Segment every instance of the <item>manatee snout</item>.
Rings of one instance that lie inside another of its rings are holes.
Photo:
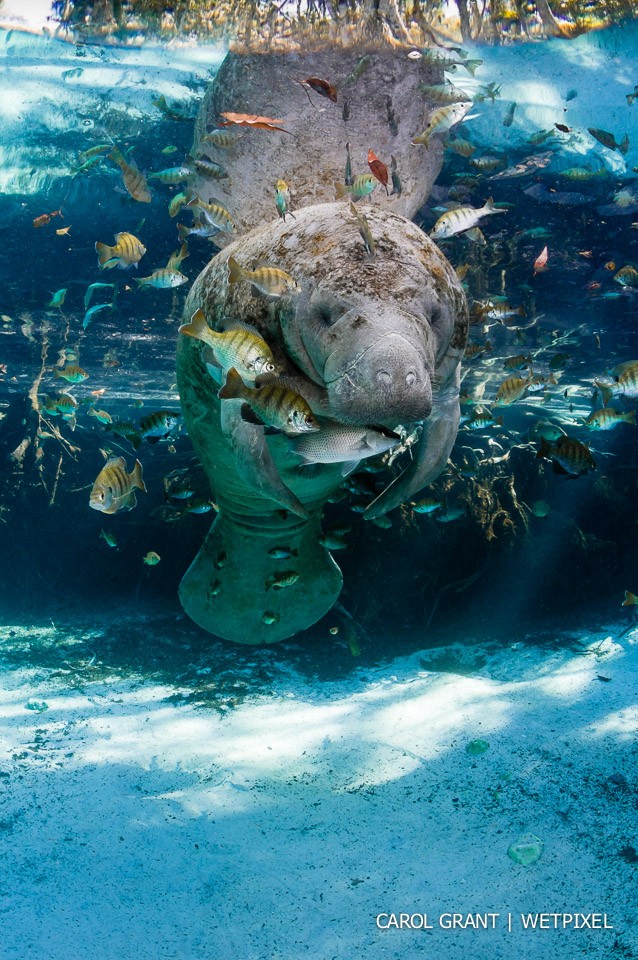
[[[356,424],[377,424],[391,429],[398,424],[424,420],[430,415],[432,408],[432,379],[433,366],[405,336],[397,333],[384,334],[354,359],[338,349],[329,357],[324,368],[324,374],[333,415],[342,422]]]

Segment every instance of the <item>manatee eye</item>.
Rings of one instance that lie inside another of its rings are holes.
[[[406,375],[406,383],[408,386],[412,386],[416,381],[417,378],[415,373],[411,371]]]
[[[377,372],[377,380],[384,384],[390,383],[392,379],[391,375],[386,371],[382,370]]]

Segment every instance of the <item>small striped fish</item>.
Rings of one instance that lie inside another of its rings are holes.
[[[355,202],[360,199],[371,194],[379,182],[376,177],[371,174],[361,174],[355,177],[351,185],[335,184],[336,199],[339,199],[350,194]]]
[[[142,468],[140,462],[136,459],[133,471],[129,474],[127,470],[126,460],[122,457],[109,459],[98,475],[91,491],[89,502],[90,507],[106,514],[113,514],[121,510],[129,510],[134,508],[136,504],[135,489],[146,492],[146,487],[142,475]]]
[[[622,413],[610,407],[604,407],[594,412],[585,420],[584,425],[591,430],[607,431],[612,429],[620,423],[624,422],[630,424],[636,424],[636,415],[634,410]]]
[[[232,368],[236,369],[242,379],[251,380],[261,374],[275,372],[274,357],[268,344],[253,330],[246,325],[239,324],[222,333],[215,332],[208,325],[203,311],[199,308],[192,316],[190,323],[180,326],[179,332],[204,342],[212,348],[216,359],[225,372]]]
[[[638,398],[638,360],[626,362],[615,367],[612,372],[616,382],[612,389],[614,393],[621,393],[625,396],[631,398]]]
[[[124,185],[127,191],[132,198],[137,201],[146,203],[151,202],[151,195],[146,178],[134,163],[128,163],[119,149],[116,146],[109,155],[109,158],[115,162],[120,168],[122,172]]]
[[[181,414],[175,412],[164,410],[159,410],[146,415],[139,420],[139,435],[151,442],[155,442],[159,439],[166,438],[181,420]]]
[[[412,144],[428,146],[431,136],[435,133],[445,132],[453,126],[463,120],[471,107],[471,103],[467,102],[461,103],[453,103],[439,108],[432,114],[424,132],[412,140]]]
[[[168,289],[177,287],[189,281],[187,277],[177,270],[166,268],[161,268],[156,270],[149,276],[142,278],[135,278],[140,290],[143,286],[151,286],[158,289]]]
[[[218,129],[214,130],[202,137],[202,142],[209,143],[220,149],[230,149],[237,143],[238,137],[236,133],[229,130]]]
[[[188,192],[181,191],[174,196],[170,201],[168,207],[169,216],[172,218],[176,216],[180,211],[189,201],[190,197],[190,193]]]
[[[115,235],[115,243],[112,247],[99,241],[95,243],[95,249],[98,255],[98,264],[101,269],[109,269],[116,267],[123,269],[139,262],[146,252],[146,248],[139,239],[129,233],[121,232]]]
[[[540,447],[536,458],[546,458],[553,461],[553,468],[555,473],[567,474],[573,477],[578,477],[590,470],[596,470],[596,464],[588,447],[579,441],[564,434],[557,440],[551,443],[542,437],[540,443]]]
[[[271,267],[261,267],[253,271],[245,270],[232,256],[228,258],[229,273],[228,278],[229,284],[235,284],[245,280],[251,282],[257,290],[266,296],[276,299],[283,297],[287,293],[299,293],[300,289],[293,278],[283,270]]]
[[[522,378],[513,376],[506,379],[500,386],[497,392],[495,403],[499,405],[509,405],[524,396],[533,379],[532,377]]]
[[[56,367],[54,371],[56,378],[61,378],[71,383],[80,383],[88,379],[89,375],[79,366],[72,364],[67,364],[63,369]]]
[[[450,139],[448,138],[445,145],[447,149],[451,150],[458,155],[468,158],[472,156],[476,149],[475,145],[469,141],[462,138],[458,138]],[[474,165],[476,161],[469,161]]]
[[[204,211],[208,219],[217,229],[227,232],[232,232],[236,225],[234,219],[225,207],[219,203],[207,203],[196,196],[185,205],[190,209],[198,209]]]
[[[281,430],[290,436],[319,430],[319,425],[315,419],[309,406],[304,398],[276,380],[266,382],[254,389],[246,386],[235,369],[231,368],[228,372],[225,385],[218,391],[219,399],[241,399],[245,401],[242,407],[242,417],[249,422],[268,425]]]
[[[148,174],[148,179],[154,179],[166,184],[176,184],[187,179],[192,175],[192,168],[186,164],[185,164]]]
[[[205,157],[199,158],[188,158],[196,170],[200,175],[218,180],[225,179],[229,176],[226,170],[219,164]]]
[[[471,102],[471,98],[462,90],[449,83],[437,85],[428,85],[420,83],[418,89],[429,102],[442,105],[450,105],[460,103],[467,103]]]
[[[482,218],[488,215],[506,213],[507,211],[495,207],[491,196],[482,208],[464,207],[458,207],[443,214],[437,221],[430,235],[432,239],[444,239],[469,230],[475,227]]]

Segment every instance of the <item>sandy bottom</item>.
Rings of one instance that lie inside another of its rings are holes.
[[[470,645],[431,649],[379,666],[351,660],[340,677],[324,678],[301,660],[291,665],[290,650],[240,651],[227,645],[204,643],[181,624],[149,623],[113,628],[0,627],[0,955],[3,960],[164,960],[275,960],[433,957],[442,960],[537,958],[629,958],[638,956],[637,701],[638,632],[562,637],[549,646],[528,638],[507,648]],[[602,914],[612,929],[522,929],[521,913]],[[524,867],[506,854],[511,843],[530,832],[543,842],[538,862]],[[378,929],[376,917],[389,913],[427,914],[430,929]],[[499,913],[487,929],[474,929],[467,916]],[[484,754],[471,756],[466,745],[477,738],[490,743]],[[463,915],[464,928],[446,929],[450,912]]]

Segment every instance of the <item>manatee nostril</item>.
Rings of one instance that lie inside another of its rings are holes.
[[[416,381],[417,379],[416,374],[413,372],[409,372],[406,376],[406,382],[407,386],[411,387]]]
[[[381,383],[386,384],[390,383],[392,379],[391,375],[386,371],[382,370],[377,372],[377,380]]]

